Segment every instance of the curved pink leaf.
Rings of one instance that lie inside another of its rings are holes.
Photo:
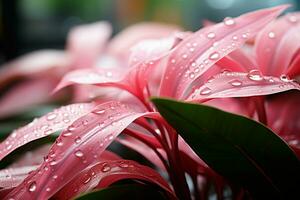
[[[297,54],[293,60],[289,67],[289,69],[288,69],[286,74],[291,77],[294,78],[299,78],[300,72],[300,53],[297,53]]]
[[[166,96],[178,98],[182,98],[184,92],[192,82],[205,72],[219,60],[244,44],[248,38],[252,37],[264,27],[268,23],[282,12],[287,6],[280,6],[269,9],[264,9],[246,14],[234,19],[229,18],[225,18],[223,23],[218,24],[204,28],[193,34],[180,43],[170,56],[161,86],[160,92],[161,96]],[[177,76],[176,80],[173,79]]]
[[[266,110],[268,121],[268,126],[272,129],[279,135],[283,137],[286,141],[293,145],[300,147],[300,134],[299,136],[300,128],[300,121],[298,120],[300,116],[299,104],[300,98],[300,93],[297,91],[290,91],[292,92],[285,93],[278,95],[272,96],[266,100]]]
[[[54,92],[58,91],[64,87],[75,84],[83,84],[100,86],[105,87],[115,87],[127,91],[135,96],[140,99],[143,99],[144,95],[144,88],[146,87],[149,76],[148,76],[158,65],[161,59],[161,58],[156,59],[158,60],[154,60],[144,63],[139,63],[125,72],[125,75],[122,75],[123,70],[117,69],[94,69],[78,70],[71,72],[65,76],[55,89]]]
[[[146,166],[141,165],[133,161],[127,160],[117,160],[113,161],[107,161],[99,163],[81,173],[69,184],[64,187],[55,197],[59,199],[68,199],[73,198],[78,195],[86,192],[90,191],[95,188],[103,188],[107,187],[113,183],[125,179],[135,179],[149,182],[155,184],[159,186],[163,189],[173,195],[173,193],[168,184],[157,172],[150,168]]]
[[[51,92],[57,83],[56,80],[51,78],[29,80],[25,82],[22,82],[15,86],[6,93],[0,98],[0,118],[6,117],[26,111],[33,107],[33,106],[51,101],[51,99],[55,99],[55,97],[51,96]]]
[[[173,33],[181,30],[182,29],[178,27],[173,25],[149,22],[145,23],[139,23],[132,26],[131,26],[118,34],[113,38],[109,44],[108,49],[108,53],[117,57],[126,62],[130,54],[129,49],[139,42],[146,39],[157,39],[167,37],[171,35]]]
[[[34,140],[44,137],[48,136],[48,135],[65,128],[69,126],[73,121],[87,113],[94,107],[94,103],[83,103],[81,104],[74,104],[67,106],[62,107],[55,110],[40,118],[34,120],[29,124],[14,131],[2,142],[0,144],[0,160],[16,149]]]
[[[15,187],[21,183],[28,175],[31,171],[33,171],[37,169],[39,165],[34,165],[30,166],[24,166],[15,168],[11,168],[0,170],[0,188],[11,188]]]
[[[223,73],[215,76],[206,83],[199,88],[194,91],[187,99],[189,101],[195,101],[200,100],[217,98],[238,97],[244,97],[265,95],[277,93],[282,92],[293,89],[300,90],[300,87],[298,83],[285,77],[280,78],[267,76],[262,76],[258,71],[254,70],[248,73],[228,72]]]
[[[178,42],[178,37],[177,39],[175,34],[173,37],[169,37],[160,39],[151,39],[143,40],[138,43],[131,48],[131,53],[129,59],[129,66],[132,66],[136,64],[141,62],[145,62],[153,60],[156,60],[164,55],[170,51]]]
[[[78,119],[64,131],[60,135],[50,150],[48,155],[40,167],[29,175],[23,182],[6,197],[8,199],[12,197],[16,199],[38,198],[42,199],[46,199],[52,196],[73,178],[81,171],[94,163],[98,160],[97,158],[114,139],[131,123],[136,119],[143,116],[151,116],[151,113],[135,113],[125,105],[118,102],[113,101],[101,104],[94,108],[92,112]]]
[[[236,49],[235,51],[231,52],[228,56],[232,59],[239,63],[243,68],[244,69],[243,72],[249,71],[251,70],[258,69],[257,65],[254,59],[247,54],[241,49]]]
[[[18,161],[18,163],[14,163],[10,168],[4,169],[0,171],[0,188],[12,188],[17,186],[27,177],[30,172],[36,170],[43,161],[43,159],[37,159],[39,160],[34,162],[27,160],[25,161],[27,162],[22,162]],[[108,151],[104,151],[101,155],[99,159],[100,161],[115,160],[119,160],[122,158],[112,152]],[[40,149],[36,152],[32,152],[33,153],[39,153],[39,151],[44,149]],[[29,159],[27,156],[31,154],[26,154],[26,159]],[[32,158],[32,156],[29,157],[36,160],[37,160],[36,158]],[[42,154],[45,155],[47,154]],[[24,160],[23,158],[22,161]],[[23,164],[25,165],[20,165]]]
[[[299,47],[299,39],[300,39],[298,34],[300,26],[298,22],[300,15],[297,13],[292,13],[287,15],[280,18],[274,22],[265,27],[258,35],[256,39],[255,46],[256,55],[257,59],[257,63],[260,67],[260,69],[264,75],[278,76],[283,73],[284,73],[291,61],[291,60]]]
[[[1,66],[0,67],[0,87],[7,82],[17,77],[24,76],[35,76],[41,73],[48,73],[49,76],[49,71],[60,74],[67,70],[68,65],[69,67],[70,61],[68,55],[62,51],[56,50],[41,50],[27,54]]]
[[[81,25],[76,27],[71,30],[68,36],[67,48],[71,55],[72,62],[73,68],[84,68],[91,67],[95,64],[101,53],[104,49],[105,45],[109,38],[111,34],[111,27],[109,23],[105,22],[90,23],[92,24]]]

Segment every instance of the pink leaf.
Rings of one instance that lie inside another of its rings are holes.
[[[300,74],[300,53],[297,53],[297,54],[290,65],[288,70],[287,71],[287,75],[293,78],[298,78]]]
[[[149,76],[148,76],[157,66],[161,58],[156,59],[158,60],[154,60],[144,63],[140,63],[129,69],[125,73],[122,77],[122,70],[114,68],[112,69],[92,69],[78,70],[71,72],[65,76],[55,89],[54,92],[55,92],[67,86],[75,84],[83,84],[100,86],[105,87],[115,87],[127,91],[135,96],[140,99],[143,99],[144,95],[143,91],[147,84]]]
[[[84,68],[91,67],[94,65],[104,49],[105,45],[111,34],[111,27],[109,23],[105,22],[97,22],[90,24],[77,26],[70,31],[68,38],[68,50],[71,55],[73,67],[78,68]]]
[[[218,24],[204,28],[193,34],[182,42],[181,42],[170,56],[161,86],[160,92],[161,96],[166,96],[178,98],[182,98],[184,92],[192,82],[205,72],[219,60],[244,44],[248,38],[252,37],[264,27],[268,23],[282,12],[287,6],[281,6],[268,9],[260,10],[246,14],[234,19],[229,18],[225,18],[223,23]],[[173,77],[177,77],[175,81]]]
[[[274,22],[265,27],[258,35],[256,39],[255,47],[257,62],[263,74],[267,75],[278,76],[283,73],[284,73],[291,61],[294,55],[299,48],[299,42],[300,38],[298,33],[300,26],[298,23],[299,19],[299,14],[290,14],[280,18]]]
[[[95,188],[103,188],[107,187],[113,183],[125,179],[135,179],[149,182],[155,184],[159,186],[163,189],[173,195],[173,193],[168,184],[157,172],[150,168],[146,166],[141,165],[133,161],[127,160],[117,160],[113,161],[107,161],[98,163],[92,167],[86,170],[81,173],[69,184],[64,187],[55,197],[59,199],[70,199],[80,194],[90,191]]]
[[[180,28],[176,26],[172,25],[153,23],[140,23],[135,25],[131,26],[115,36],[109,44],[108,49],[108,53],[117,57],[126,62],[129,55],[130,54],[129,49],[139,42],[146,39],[157,39],[170,36],[171,34],[180,30]]]
[[[65,128],[71,124],[74,120],[82,116],[88,112],[93,108],[94,104],[92,103],[84,103],[80,104],[75,104],[67,106],[62,107],[53,111],[42,117],[34,120],[29,124],[12,132],[0,145],[0,160],[16,149],[34,140],[44,137],[48,136],[48,135]]]
[[[66,74],[54,90],[54,92],[55,92],[63,88],[73,84],[86,84],[93,85],[100,84],[110,86],[112,82],[117,82],[121,80],[122,74],[122,69],[115,69],[117,68],[109,69],[100,69],[93,68],[89,69],[81,69],[72,71]]]
[[[286,77],[282,76],[281,78],[266,76],[262,76],[259,71],[254,70],[247,73],[227,72],[217,75],[212,79],[208,82],[197,89],[189,96],[187,100],[190,101],[209,99],[217,98],[238,97],[244,97],[265,95],[277,93],[282,92],[289,90],[294,89],[300,90],[299,84],[292,80],[290,80]]]
[[[21,185],[20,185],[7,196],[7,198],[13,197],[16,199],[38,198],[45,199],[50,197],[54,194],[72,179],[78,173],[98,160],[97,158],[114,139],[131,123],[136,119],[143,116],[151,116],[151,113],[135,113],[125,105],[118,102],[113,101],[101,104],[94,108],[92,112],[78,119],[64,131],[60,135],[50,150],[48,155],[45,160],[39,168],[28,176]]]
[[[44,50],[40,51],[37,51],[20,57],[10,62],[0,66],[0,89],[2,86],[2,84],[6,84],[8,82],[12,79],[22,76],[27,76],[31,77],[33,76],[40,75],[40,73],[46,73],[49,75],[49,72],[51,72],[50,74],[62,74],[66,70],[70,63],[69,57],[62,51],[54,50]]]
[[[131,52],[129,60],[129,66],[132,66],[137,63],[151,61],[151,60],[155,60],[165,55],[175,46],[177,41],[175,40],[177,39],[174,35],[173,37],[169,37],[160,39],[153,39],[143,40],[138,43],[131,48]]]
[[[30,80],[21,83],[15,86],[0,98],[0,118],[6,117],[26,111],[36,105],[48,102],[52,99],[55,99],[55,97],[51,96],[51,92],[57,83],[55,79],[49,78],[41,79]]]
[[[30,172],[36,170],[38,167],[38,165],[34,165],[30,166],[23,166],[21,167],[4,169],[0,171],[0,188],[10,188],[15,187],[21,183],[28,175]]]
[[[290,91],[290,92],[272,96],[266,100],[266,111],[268,119],[268,126],[272,129],[279,135],[283,137],[286,141],[293,145],[300,147],[300,138],[299,134],[300,130],[300,121],[298,120],[300,116],[299,106],[300,94],[298,91]]]

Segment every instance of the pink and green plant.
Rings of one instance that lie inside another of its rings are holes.
[[[47,62],[37,53],[11,63],[3,69],[0,82],[3,87],[10,81],[17,77],[26,77],[26,82],[11,90],[0,103],[0,110],[9,107],[3,116],[33,104],[52,100],[50,94],[62,90],[62,95],[68,95],[66,88],[72,89],[72,104],[61,107],[12,132],[0,145],[0,160],[17,149],[33,141],[59,132],[54,144],[32,151],[30,158],[24,156],[9,167],[0,171],[0,196],[4,199],[78,199],[101,198],[111,199],[124,198],[148,198],[171,199],[207,199],[215,197],[219,199],[289,199],[297,196],[297,184],[300,179],[300,150],[298,133],[300,129],[297,103],[300,99],[298,78],[300,71],[299,53],[300,41],[299,33],[300,17],[299,13],[291,13],[276,19],[287,6],[279,6],[274,8],[259,10],[234,18],[226,17],[223,22],[207,26],[195,32],[183,32],[177,27],[155,24],[142,24],[131,27],[109,41],[110,26],[105,22],[75,28],[69,35],[67,50],[55,56]],[[107,149],[112,142],[117,142],[143,155],[153,165],[147,166],[136,161],[124,159]],[[43,86],[41,82],[49,83],[51,80],[51,85]],[[135,182],[124,182],[125,178]],[[31,92],[37,95],[30,97]],[[44,56],[51,55],[47,51]]]

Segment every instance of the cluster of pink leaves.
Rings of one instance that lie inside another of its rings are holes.
[[[58,131],[62,131],[52,146],[31,152],[31,156],[38,159],[24,157],[7,169],[0,171],[1,196],[5,199],[69,199],[97,188],[104,188],[121,179],[136,179],[156,184],[164,190],[171,199],[207,198],[209,185],[213,184],[220,199],[224,185],[224,180],[209,168],[165,121],[156,111],[149,98],[153,96],[169,97],[181,100],[204,103],[258,120],[267,125],[286,140],[298,152],[299,137],[295,134],[299,131],[297,104],[300,95],[298,91],[286,91],[300,88],[296,80],[300,71],[298,34],[300,15],[296,13],[287,15],[274,20],[287,6],[281,6],[249,13],[236,18],[225,18],[223,22],[205,27],[196,32],[183,32],[177,27],[155,24],[139,24],[127,29],[109,41],[110,26],[104,22],[77,27],[70,32],[66,52],[45,51],[28,55],[3,67],[0,78],[0,87],[21,76],[22,82],[3,96],[0,102],[0,112],[3,116],[22,110],[30,105],[47,101],[52,90],[57,91],[72,85],[74,101],[89,102],[93,99],[92,103],[77,103],[59,108],[50,113],[11,133],[9,137],[0,144],[0,160],[20,146]],[[129,160],[125,160],[106,149],[114,140],[142,154],[161,171],[168,173],[168,180],[164,179],[156,170]],[[186,179],[186,173],[192,178],[194,195],[192,195]],[[24,96],[24,92],[36,94],[22,102],[17,100]]]

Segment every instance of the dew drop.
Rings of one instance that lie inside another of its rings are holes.
[[[48,135],[52,133],[54,131],[51,129],[46,130],[44,131],[44,135]]]
[[[67,137],[71,136],[72,134],[72,132],[66,132],[62,134],[62,136]]]
[[[82,123],[85,127],[86,126],[88,125],[88,121],[87,120],[83,120]]]
[[[176,61],[175,59],[172,59],[171,62],[172,63],[174,64]]]
[[[268,33],[268,37],[271,39],[275,38],[276,37],[275,33],[271,31],[271,32]]]
[[[30,192],[34,192],[35,191],[37,186],[36,187],[36,182],[32,182],[29,186],[28,191]]]
[[[226,17],[224,20],[224,24],[227,26],[231,26],[235,24],[235,23],[234,19],[230,17]]]
[[[211,32],[207,34],[207,38],[211,39],[215,38],[216,34],[215,36],[215,33]]]
[[[183,54],[182,57],[184,59],[188,58],[187,57],[187,54]]]
[[[284,75],[282,75],[280,76],[280,80],[282,80],[284,82],[290,82],[291,81],[288,76]]]
[[[296,23],[298,20],[296,16],[295,15],[291,15],[288,17],[288,21],[292,23]]]
[[[83,157],[84,154],[83,153],[81,150],[77,150],[75,153],[75,156],[81,158],[79,157]]]
[[[254,81],[259,81],[263,80],[263,78],[260,72],[261,71],[255,70],[251,70],[248,74],[248,78]]]
[[[75,138],[75,143],[78,144],[81,142],[81,138],[79,136]]]
[[[242,84],[242,82],[238,80],[233,80],[229,82],[232,86],[241,86]]]
[[[121,162],[119,166],[123,168],[126,168],[130,166],[126,163],[124,162]]]
[[[9,150],[13,147],[12,146],[11,144],[7,146],[6,149]]]
[[[190,48],[189,50],[190,52],[194,52],[195,49],[194,48]]]
[[[195,73],[194,72],[190,72],[189,74],[189,78],[193,79],[195,77]]]
[[[74,126],[70,126],[68,129],[68,131],[72,131],[76,129]]]
[[[48,187],[47,189],[46,187],[46,191],[49,192],[51,191],[51,188]]]
[[[242,34],[242,38],[247,39],[248,38],[247,34]]]
[[[206,87],[202,89],[201,88],[200,94],[203,95],[207,95],[211,93],[212,91],[210,88]]]
[[[59,146],[63,146],[63,143],[59,137],[56,141],[56,145]]]
[[[55,161],[51,161],[49,164],[52,166],[56,165],[58,163]]]
[[[88,184],[86,183],[90,182],[91,178],[89,175],[83,182],[84,184]]]
[[[115,137],[111,134],[109,135],[108,136],[108,140],[111,140]]]
[[[214,52],[209,55],[209,59],[213,60],[217,60],[220,56],[218,52]]]
[[[57,114],[53,113],[50,114],[46,116],[48,117],[46,117],[48,121],[54,120],[57,116]]]
[[[236,40],[237,42],[238,38],[237,36],[233,36],[232,38],[235,42]]]
[[[66,118],[62,120],[64,121],[62,122],[68,123],[71,121],[67,118]]]
[[[106,76],[108,77],[112,77],[113,73],[112,75],[112,72],[106,72]]]
[[[102,168],[101,171],[103,172],[107,172],[111,170],[111,167],[109,165],[105,164]]]
[[[104,114],[105,113],[105,109],[97,109],[93,111],[93,113],[98,114]]]

